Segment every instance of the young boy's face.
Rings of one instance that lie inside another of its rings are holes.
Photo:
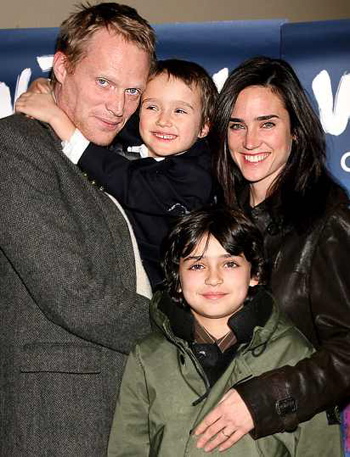
[[[209,238],[205,235],[192,253],[188,257],[180,259],[179,275],[183,295],[193,314],[200,324],[206,328],[213,336],[219,337],[228,332],[227,322],[230,317],[241,308],[248,292],[248,286],[255,286],[258,282],[255,278],[251,278],[251,265],[246,259],[243,253],[238,256],[231,256],[213,236]]]
[[[190,87],[180,80],[162,73],[150,80],[142,97],[140,112],[140,133],[143,140],[149,151],[150,157],[164,157],[181,153],[186,151],[194,144],[198,137],[203,137],[207,135],[209,129],[207,125],[202,128],[202,109],[201,94],[197,86]]]

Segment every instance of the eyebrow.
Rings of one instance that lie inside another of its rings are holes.
[[[267,115],[259,116],[253,120],[261,121],[264,121],[269,120],[275,118],[280,118],[279,116],[274,114],[269,114],[271,115]],[[244,120],[240,118],[231,118],[230,117],[229,122],[237,122],[244,123]]]
[[[197,256],[189,256],[185,258],[182,258],[184,262],[194,260],[199,260],[208,258],[208,256],[204,255],[201,255]],[[237,257],[241,257],[241,254],[237,255],[235,255],[227,253],[227,254],[220,255],[218,258],[226,259],[227,258]]]
[[[173,103],[175,105],[179,104],[187,106],[189,108],[194,111],[194,107],[190,104],[189,103],[182,100],[175,100],[170,103]],[[141,105],[142,104],[146,102],[157,102],[160,100],[156,98],[144,98],[146,99],[142,99]]]

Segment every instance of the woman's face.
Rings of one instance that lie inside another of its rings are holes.
[[[250,86],[240,92],[232,112],[228,130],[228,146],[232,157],[245,179],[251,183],[251,190],[254,195],[253,204],[257,204],[265,199],[269,188],[284,167],[290,155],[293,137],[291,131],[290,118],[281,98],[269,88],[261,86]]]

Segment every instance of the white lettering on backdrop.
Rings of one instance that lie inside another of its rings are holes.
[[[345,74],[341,77],[335,97],[333,97],[330,75],[326,70],[322,70],[313,80],[312,85],[312,89],[318,105],[321,124],[325,132],[334,136],[339,136],[346,130],[350,116],[350,74]],[[27,90],[32,73],[31,68],[25,68],[17,77],[16,87],[13,101],[12,103],[10,89],[4,82],[0,82],[0,118],[13,114],[14,110],[14,103],[21,94]],[[229,74],[228,68],[224,68],[213,75],[213,79],[219,91],[221,90],[223,85]],[[45,56],[36,57],[39,66],[43,72],[48,72],[52,67],[53,55]],[[341,168],[346,172],[350,172],[350,151],[342,154],[340,161]]]
[[[333,96],[330,76],[326,70],[322,70],[314,79],[312,83],[313,92],[318,104],[320,119],[323,128],[325,132],[334,136],[339,136],[346,130],[350,116],[350,74],[344,74],[341,78],[334,99]],[[340,165],[343,170],[350,173],[350,152],[344,152],[340,159]]]
[[[13,102],[12,101],[9,87],[3,82],[0,82],[0,118],[2,118],[13,114],[14,110],[14,106],[15,102],[19,96],[27,90],[32,73],[32,71],[30,68],[26,68],[19,74],[17,78],[15,92]],[[49,56],[38,56],[36,59],[40,68],[44,72],[49,71],[52,67],[53,60],[53,56],[51,55]]]

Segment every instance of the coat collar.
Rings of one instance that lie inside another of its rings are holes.
[[[276,316],[279,312],[270,293],[262,286],[256,286],[250,290],[250,299],[247,299],[242,309],[233,315],[230,319],[228,323],[230,327],[236,335],[238,344],[248,344],[249,348],[253,349],[261,345],[266,343],[275,329]],[[157,291],[151,303],[151,318],[156,327],[162,331],[168,338],[174,342],[183,340],[189,343],[193,342],[194,336],[194,318],[188,308],[184,309],[172,301],[166,291]]]

